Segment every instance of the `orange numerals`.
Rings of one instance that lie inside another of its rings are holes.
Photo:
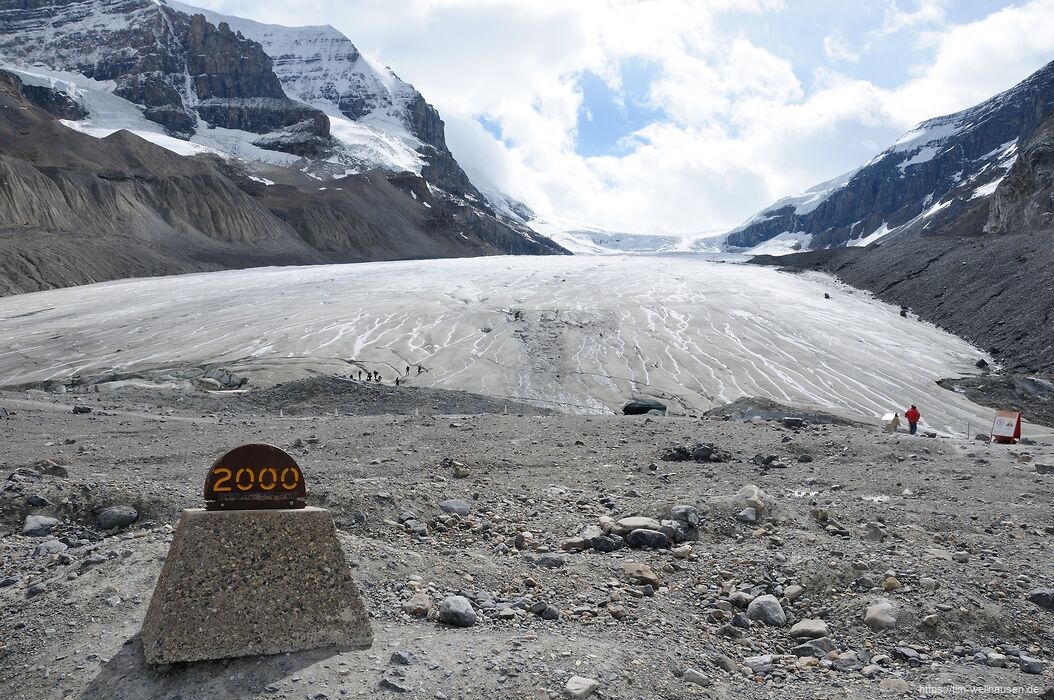
[[[245,467],[238,469],[237,474],[227,467],[220,467],[215,470],[216,478],[213,484],[212,491],[218,493],[228,493],[233,491],[235,486],[239,491],[251,491],[255,485],[266,492],[274,489],[280,484],[283,490],[292,491],[299,487],[301,476],[298,468],[292,467],[283,468],[279,477],[278,469],[270,467],[263,468],[258,471],[251,467]],[[228,484],[233,480],[234,487]]]

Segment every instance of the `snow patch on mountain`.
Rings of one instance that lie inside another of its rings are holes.
[[[331,26],[288,27],[261,23],[200,8],[173,0],[166,0],[169,7],[190,14],[201,14],[214,24],[225,22],[235,31],[260,44],[273,62],[273,69],[288,96],[325,112],[330,120],[332,136],[342,145],[328,160],[329,166],[311,167],[312,174],[333,177],[375,169],[421,173],[425,161],[417,151],[425,144],[410,132],[409,108],[420,96],[413,86],[401,80],[388,68],[378,66],[356,48],[349,38]]]
[[[121,130],[128,131],[161,147],[183,156],[190,156],[206,153],[288,167],[301,159],[286,153],[263,149],[251,143],[260,136],[243,131],[220,128],[201,129],[188,140],[170,136],[159,123],[147,120],[138,106],[113,94],[115,81],[98,81],[70,71],[53,70],[42,66],[0,62],[0,70],[11,72],[26,84],[47,87],[64,93],[87,111],[88,116],[80,121],[61,120],[65,126],[97,138],[103,138]]]

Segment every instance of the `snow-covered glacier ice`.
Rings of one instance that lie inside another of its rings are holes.
[[[931,325],[900,316],[897,309],[818,274],[793,275],[768,268],[708,261],[692,256],[502,257],[245,270],[115,282],[0,299],[0,386],[35,382],[82,373],[217,362],[262,381],[288,379],[310,368],[350,373],[352,361],[382,372],[390,381],[408,365],[422,364],[429,371],[410,377],[410,384],[465,390],[541,403],[572,412],[611,412],[633,395],[661,396],[677,412],[696,412],[750,394],[869,419],[916,402],[923,410],[926,424],[945,433],[987,428],[992,412],[936,385],[936,380],[972,372],[981,351]]]

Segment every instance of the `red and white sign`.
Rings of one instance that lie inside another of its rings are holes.
[[[1004,442],[1010,442],[1021,438],[1021,413],[1012,411],[997,411],[991,434],[993,441]]]

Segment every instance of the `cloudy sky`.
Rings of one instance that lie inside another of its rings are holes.
[[[538,211],[619,231],[698,233],[733,227],[779,197],[800,191],[863,164],[918,121],[967,107],[1013,85],[1054,58],[1054,0],[1011,2],[987,0],[458,0],[189,0],[196,5],[261,21],[288,25],[329,24],[344,32],[358,47],[413,83],[445,117],[450,147],[474,179],[526,201]]]

